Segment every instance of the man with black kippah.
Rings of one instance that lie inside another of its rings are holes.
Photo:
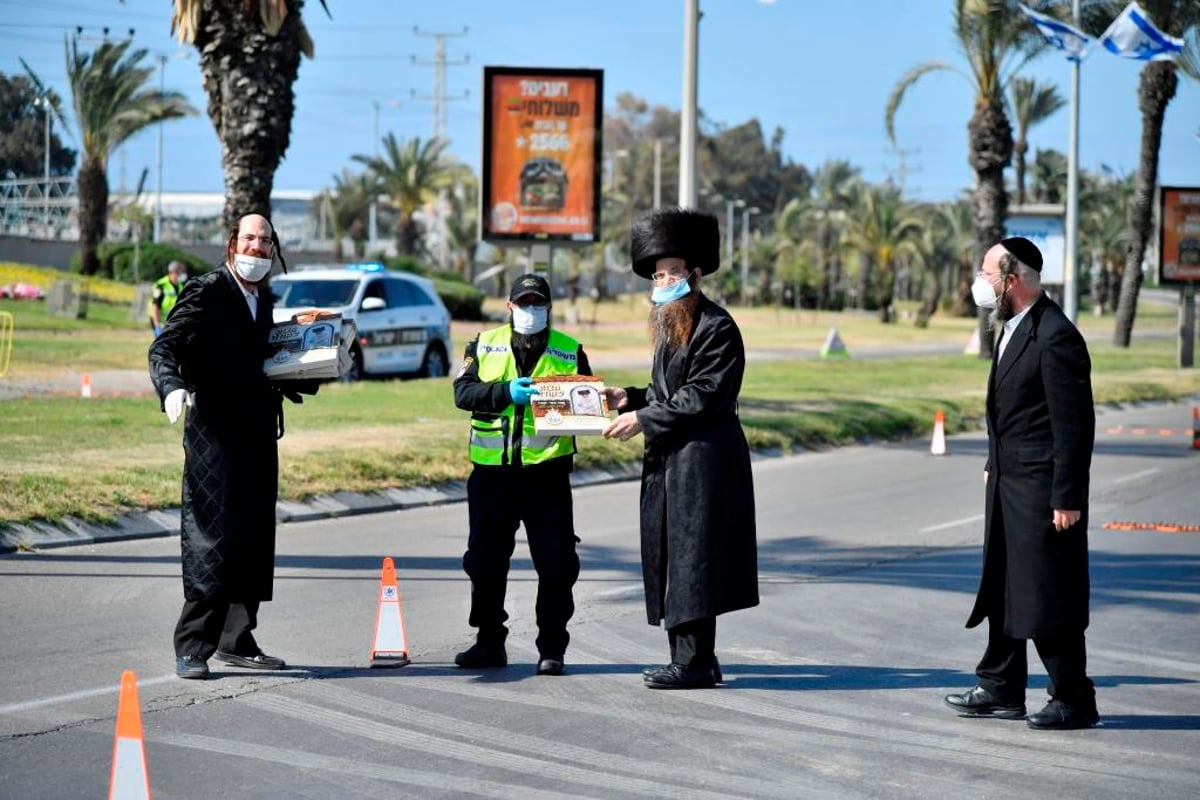
[[[748,448],[738,415],[738,399],[746,360],[739,328],[728,312],[699,291],[699,279],[719,267],[720,235],[715,217],[685,209],[661,209],[638,216],[631,231],[632,271],[654,283],[650,324],[654,353],[650,386],[606,389],[611,406],[622,412],[603,434],[624,441],[642,432],[645,442],[641,495],[641,546],[647,615],[650,625],[666,624],[671,663],[644,671],[645,686],[655,689],[708,689],[723,680],[715,654],[716,616],[758,604],[754,494]]]
[[[1089,583],[1087,542],[1089,474],[1095,425],[1088,350],[1083,338],[1059,307],[1040,290],[1041,253],[1030,240],[1013,236],[989,249],[972,289],[977,305],[993,309],[992,320],[1003,324],[989,379],[987,402],[989,452],[984,474],[986,493],[985,538],[982,577],[967,628],[989,620],[989,643],[977,669],[978,685],[965,693],[946,695],[945,702],[964,715],[1026,720],[1031,729],[1069,729],[1090,727],[1098,722],[1094,686],[1086,674],[1085,630],[1089,619]],[[1050,701],[1041,712],[1026,716],[1027,640],[1032,638],[1048,674]]]

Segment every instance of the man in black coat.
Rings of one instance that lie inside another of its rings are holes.
[[[1098,722],[1093,682],[1086,675],[1085,631],[1089,620],[1089,584],[1087,544],[1089,473],[1095,426],[1089,355],[1083,338],[1061,309],[1040,290],[1041,253],[1030,240],[1013,236],[990,248],[972,290],[978,305],[995,309],[993,320],[1004,324],[990,373],[987,402],[989,453],[985,469],[986,505],[984,558],[979,590],[967,627],[989,620],[989,644],[977,669],[978,685],[965,693],[946,695],[946,702],[964,715],[1025,719],[1032,729],[1069,729],[1090,727]],[[1027,639],[1032,638],[1048,674],[1050,701],[1041,712],[1025,716]]]
[[[275,512],[278,476],[277,439],[282,430],[281,391],[264,376],[263,362],[272,352],[267,340],[272,323],[272,302],[267,281],[279,244],[268,218],[252,213],[241,218],[229,237],[226,264],[186,283],[178,301],[149,352],[151,377],[172,425],[186,407],[181,526],[182,573],[185,601],[175,632],[176,672],[182,678],[208,678],[208,659],[214,655],[224,663],[255,669],[282,669],[284,660],[262,653],[253,635],[260,601],[271,600],[275,549]]]
[[[645,685],[658,689],[710,688],[722,680],[714,646],[717,615],[758,605],[754,494],[748,447],[738,416],[738,399],[745,366],[745,352],[739,329],[728,313],[699,292],[700,277],[718,269],[720,240],[717,222],[713,216],[682,209],[661,209],[641,216],[634,223],[631,235],[632,263],[635,273],[654,282],[651,326],[654,348],[651,385],[644,388],[607,388],[610,405],[622,412],[606,429],[605,437],[627,440],[641,431],[645,438],[641,499],[641,548],[648,623],[656,626],[666,621],[671,663],[645,672]]]

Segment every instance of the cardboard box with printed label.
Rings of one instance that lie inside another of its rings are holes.
[[[340,314],[321,313],[297,316],[298,321],[276,323],[269,333],[269,343],[277,349],[274,355],[264,361],[264,372],[269,379],[278,380],[309,379],[337,379],[347,368],[351,361],[349,348],[357,333],[353,321],[343,319]]]
[[[533,379],[538,391],[531,399],[531,408],[534,415],[535,431],[542,435],[600,435],[610,422],[607,399],[604,394],[604,382],[600,376],[553,376]]]

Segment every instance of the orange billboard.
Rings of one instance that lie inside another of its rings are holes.
[[[1200,281],[1200,188],[1160,187],[1159,199],[1160,203],[1159,268],[1160,283]]]
[[[602,70],[484,67],[483,189],[481,193],[481,238],[495,243],[544,241],[589,244],[600,240],[600,169],[603,85]]]

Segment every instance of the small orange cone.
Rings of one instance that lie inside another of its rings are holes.
[[[92,398],[92,388],[90,375],[86,373],[82,374],[81,389],[81,398],[88,399]]]
[[[1195,449],[1200,450],[1200,406],[1193,406],[1193,433],[1192,448]]]
[[[113,763],[110,784],[109,800],[151,800],[144,746],[143,730],[140,715],[136,677],[134,672],[126,670],[122,675],[116,724]]]
[[[947,451],[945,435],[944,414],[940,408],[935,414],[935,418],[930,452],[934,455],[946,455]]]
[[[406,635],[401,606],[402,602],[392,558],[387,557],[383,558],[377,617],[373,644],[370,655],[370,667],[401,667],[410,664]]]

